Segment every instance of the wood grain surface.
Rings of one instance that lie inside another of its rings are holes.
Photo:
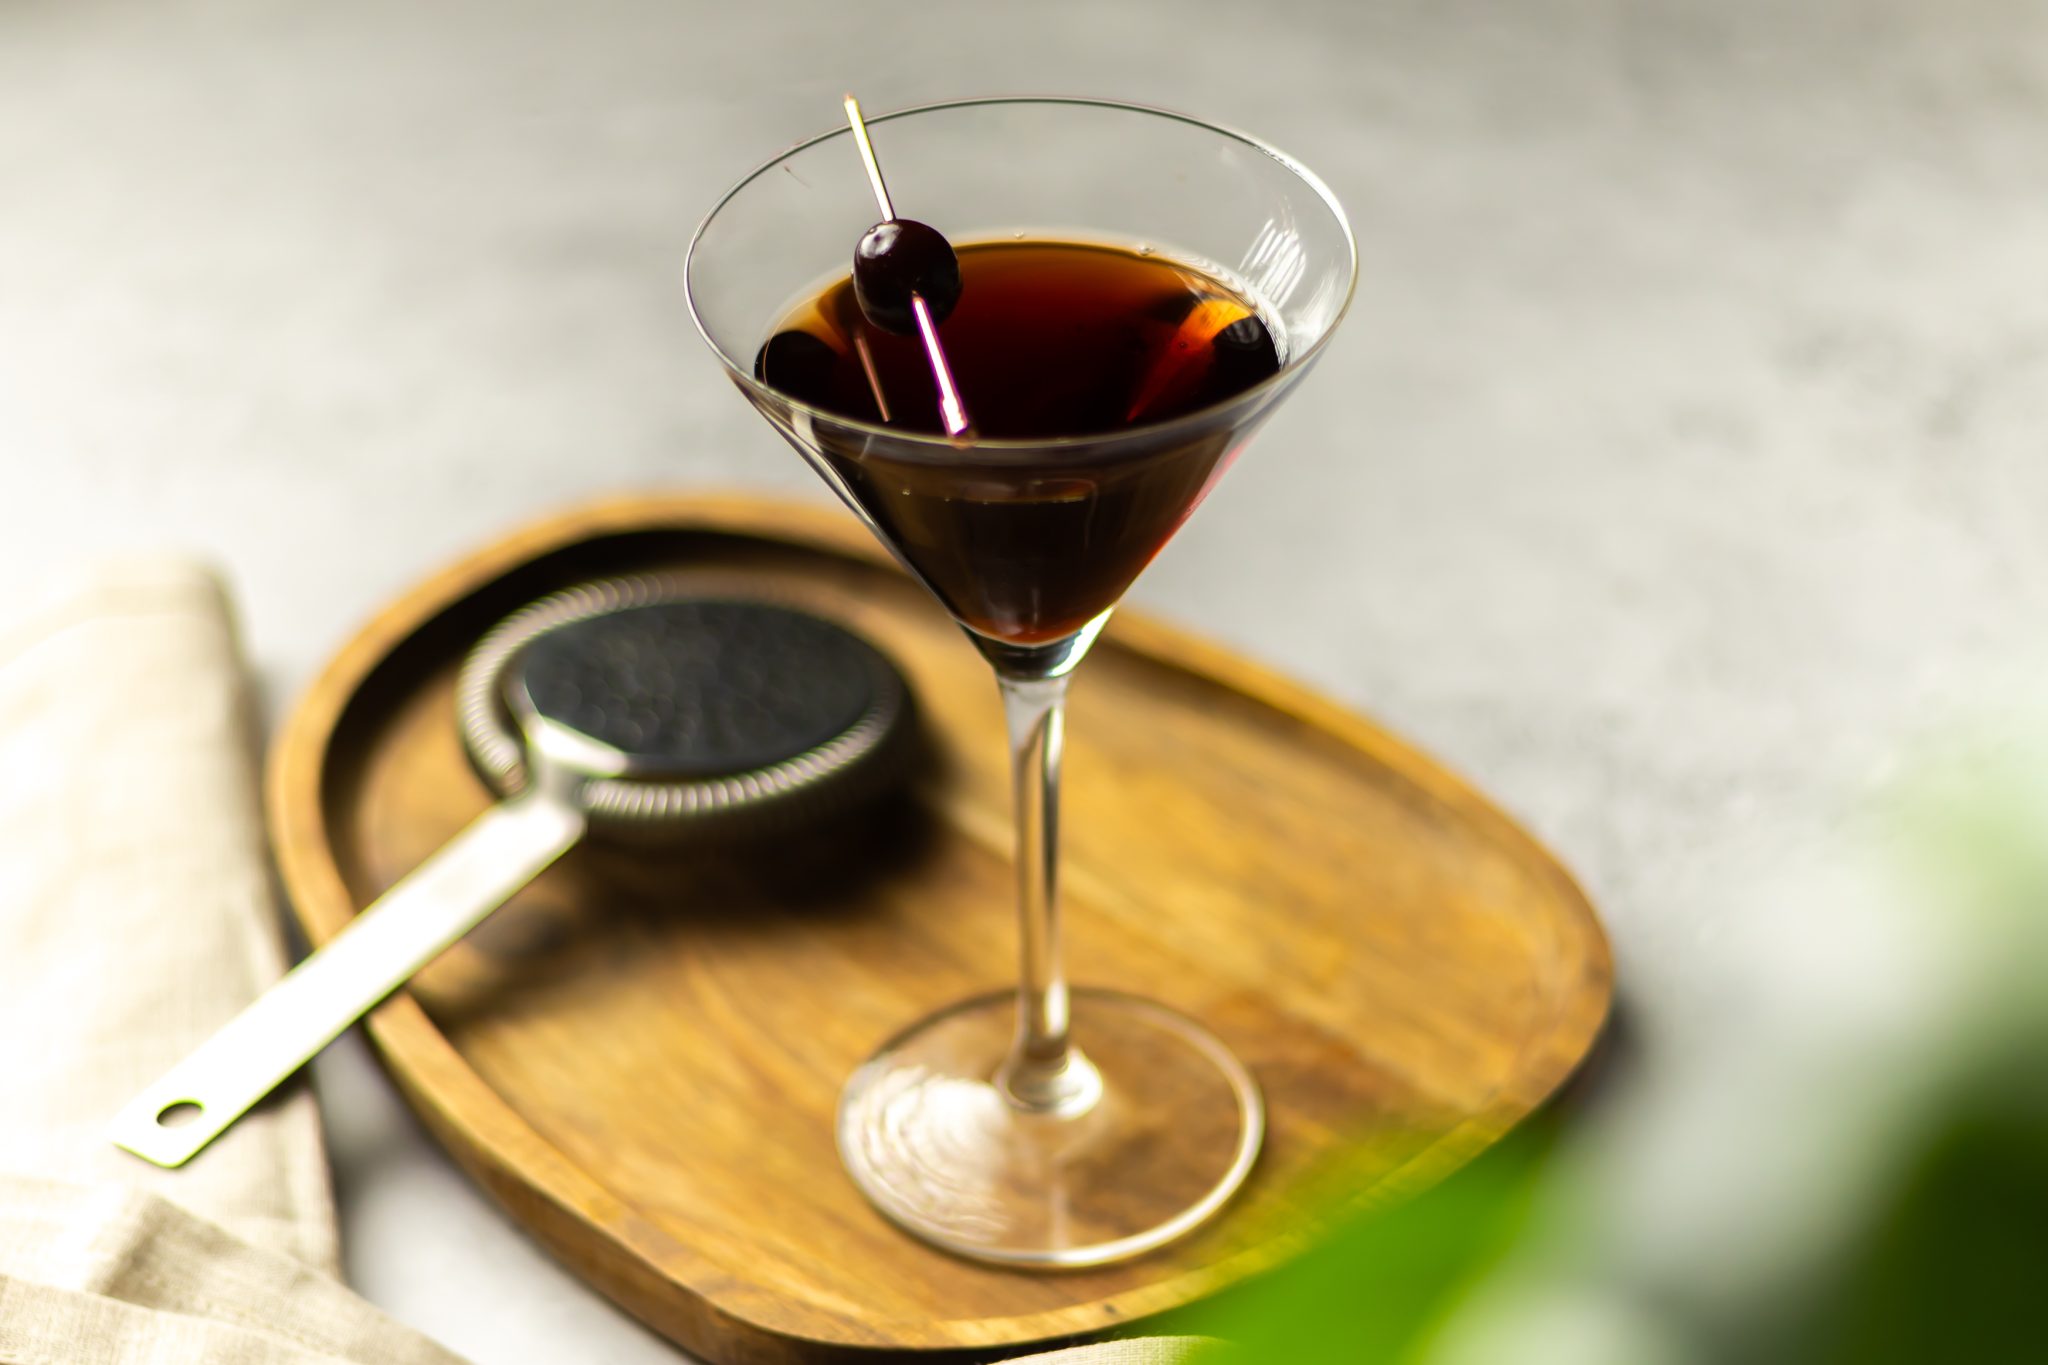
[[[454,1158],[575,1271],[664,1334],[715,1362],[815,1362],[911,1351],[983,1357],[1120,1328],[1212,1292],[1288,1256],[1327,1207],[1302,1208],[1301,1185],[1343,1154],[1348,1204],[1387,1200],[1436,1180],[1496,1139],[1561,1083],[1592,1043],[1610,1000],[1609,950],[1591,907],[1554,859],[1462,782],[1369,722],[1229,653],[1137,616],[1121,616],[1076,678],[1068,737],[1065,888],[1072,977],[1150,995],[1205,1022],[1255,1070],[1271,1109],[1268,1143],[1244,1193],[1211,1227],[1124,1267],[1048,1275],[977,1267],[912,1242],[871,1211],[839,1168],[832,1137],[838,1086],[879,1042],[932,1008],[1006,984],[1015,972],[1005,757],[997,699],[985,665],[943,614],[842,512],[741,497],[663,496],[607,501],[524,530],[426,581],[368,624],[299,701],[272,751],[267,811],[294,912],[318,944],[490,802],[462,755],[451,699],[456,666],[483,629],[541,593],[618,570],[687,567],[846,622],[886,651],[913,682],[926,746],[912,791],[820,833],[753,847],[679,854],[586,843],[371,1016],[367,1027],[391,1075]]]

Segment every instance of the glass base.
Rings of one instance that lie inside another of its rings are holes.
[[[1080,1267],[1119,1261],[1152,1250],[1200,1225],[1224,1204],[1250,1172],[1264,1132],[1264,1108],[1252,1076],[1214,1036],[1187,1018],[1144,1000],[1110,991],[1078,989],[1072,993],[1072,1031],[1102,1079],[1101,1096],[1076,1114],[1036,1113],[1007,1100],[994,1081],[1014,1039],[1016,995],[1007,992],[975,998],[931,1016],[889,1042],[854,1074],[842,1096],[838,1125],[840,1154],[855,1182],[884,1215],[924,1241],[968,1258],[1017,1266]]]

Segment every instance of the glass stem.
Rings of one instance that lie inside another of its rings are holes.
[[[1012,754],[1021,963],[1017,1026],[1013,1047],[995,1080],[1008,1101],[1025,1110],[1070,1118],[1092,1107],[1101,1094],[1100,1076],[1070,1040],[1070,1005],[1061,949],[1058,892],[1059,788],[1067,676],[1025,677],[998,671]]]

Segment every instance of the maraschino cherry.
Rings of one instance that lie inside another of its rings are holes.
[[[957,256],[947,239],[935,229],[916,220],[894,219],[874,225],[862,238],[856,249],[853,275],[856,297],[866,318],[877,327],[898,335],[913,335],[918,329],[912,299],[922,297],[935,323],[944,321],[958,302],[963,284]]]
[[[937,384],[942,421],[949,436],[959,438],[972,433],[972,424],[956,385],[937,330],[937,323],[953,310],[963,289],[957,256],[943,235],[926,224],[896,216],[856,98],[849,94],[843,99],[848,121],[884,220],[866,233],[857,246],[853,274],[856,297],[867,320],[879,329],[900,335],[916,334],[921,338]]]

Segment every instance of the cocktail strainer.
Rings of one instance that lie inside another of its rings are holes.
[[[500,622],[467,655],[457,685],[457,716],[470,760],[501,799],[122,1111],[110,1132],[115,1143],[161,1166],[181,1165],[363,1014],[474,927],[590,831],[604,838],[679,843],[728,840],[784,831],[877,794],[907,769],[909,696],[900,674],[877,650],[843,628],[786,606],[707,595],[703,581],[648,574],[593,582],[546,597]]]

